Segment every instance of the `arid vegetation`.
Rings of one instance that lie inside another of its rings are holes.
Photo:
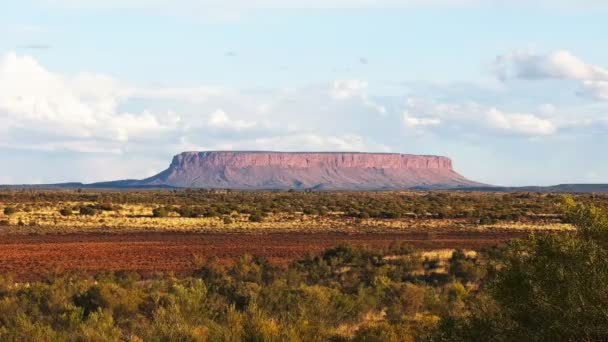
[[[481,229],[556,230],[570,229],[563,223],[559,210],[560,194],[512,193],[416,192],[237,192],[193,190],[173,191],[124,191],[120,192],[100,191],[48,191],[16,190],[0,192],[0,224],[7,233],[63,233],[96,231],[120,232],[157,230],[162,231],[250,231],[260,229],[265,231],[288,230],[315,231],[372,231]],[[592,195],[577,195],[576,200],[585,203],[594,202],[598,207],[608,208],[608,196]]]
[[[604,286],[608,281],[608,196],[511,193],[407,192],[354,193],[175,191],[107,192],[63,191],[0,191],[0,268],[0,341],[443,341],[542,341],[546,340],[599,341],[608,339],[608,296]]]
[[[605,285],[608,281],[608,219],[600,209],[567,198],[563,205],[563,219],[577,228],[571,232],[542,232],[480,252],[460,250],[451,251],[421,252],[404,243],[397,242],[385,247],[366,247],[338,246],[293,262],[286,267],[277,267],[264,258],[244,254],[228,265],[214,258],[199,261],[188,276],[176,277],[161,274],[143,279],[139,274],[122,272],[100,273],[95,275],[55,274],[33,283],[16,283],[6,276],[0,283],[0,339],[41,341],[62,340],[85,341],[430,341],[538,340],[599,341],[608,339],[608,317],[604,313],[608,304]]]

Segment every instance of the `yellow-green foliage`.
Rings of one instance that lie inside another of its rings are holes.
[[[100,274],[94,277],[69,275],[49,277],[44,281],[27,284],[15,284],[9,279],[0,279],[0,340],[150,341],[325,341],[329,340],[376,341],[393,341],[414,340],[419,323],[442,312],[437,300],[457,287],[458,281],[430,274],[420,275],[405,271],[401,266],[400,259],[417,254],[409,248],[397,246],[384,250],[373,250],[341,246],[293,264],[286,269],[275,268],[262,259],[244,255],[228,268],[211,262],[202,265],[191,277],[175,278],[170,276],[142,279],[135,274]]]
[[[484,229],[499,230],[570,230],[573,226],[562,222],[554,212],[559,203],[549,205],[549,200],[560,200],[547,195],[527,197],[512,195],[432,193],[400,193],[360,194],[364,199],[346,193],[297,194],[287,193],[233,193],[223,194],[188,192],[174,194],[170,192],[124,193],[60,193],[33,192],[28,195],[0,192],[0,206],[8,209],[6,214],[0,216],[0,225],[11,227],[6,231],[28,233],[87,232],[105,231],[111,232],[148,231],[215,231],[290,230],[313,231],[386,231],[423,230],[427,231]],[[495,211],[491,224],[477,218],[481,205]],[[367,200],[370,210],[375,211],[370,215],[353,215],[349,210],[362,206],[361,200]],[[520,203],[517,210],[505,209],[506,205]],[[48,197],[47,201],[33,201],[32,197]],[[93,199],[98,201],[64,201],[84,198]],[[444,202],[451,214],[442,213]],[[400,214],[383,215],[394,210]],[[346,200],[350,200],[352,207],[347,206]],[[529,208],[524,214],[523,207]],[[210,203],[210,198],[218,201]],[[198,204],[194,200],[205,201]],[[312,210],[310,206],[320,207]]]

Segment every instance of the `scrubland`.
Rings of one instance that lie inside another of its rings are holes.
[[[608,339],[608,260],[608,197],[600,195],[516,194],[439,192],[334,193],[166,191],[117,192],[58,191],[3,191],[0,197],[0,340],[13,341],[544,341],[603,341]]]
[[[16,233],[137,232],[146,231],[221,232],[329,231],[356,232],[433,231],[460,230],[568,230],[573,228],[561,220],[558,205],[560,197],[554,194],[507,194],[443,192],[325,193],[186,191],[96,192],[60,191],[24,191],[0,191],[0,207],[7,213],[0,213],[0,224],[5,232]],[[577,200],[594,202],[604,206],[608,205],[608,198],[579,195]]]

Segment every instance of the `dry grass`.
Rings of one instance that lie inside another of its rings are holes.
[[[420,252],[420,256],[427,259],[432,260],[446,261],[450,259],[455,249],[437,249],[439,250],[424,251]],[[467,257],[471,258],[475,258],[478,253],[473,250],[464,250],[463,252]]]
[[[45,202],[41,203],[0,203],[0,208],[15,207],[20,210],[9,217],[0,213],[0,222],[8,221],[10,226],[2,228],[5,233],[60,233],[83,232],[179,231],[188,232],[206,231],[239,232],[294,231],[386,232],[411,231],[439,232],[447,230],[476,230],[480,231],[495,230],[544,231],[565,231],[573,229],[570,225],[557,223],[537,224],[509,223],[503,222],[492,225],[475,225],[463,219],[416,219],[412,218],[394,219],[363,219],[347,218],[337,213],[324,216],[297,214],[272,214],[265,218],[263,222],[249,222],[248,215],[235,213],[230,214],[233,223],[225,224],[221,218],[184,218],[174,215],[163,218],[154,218],[151,211],[159,205],[145,204],[133,204],[121,205],[118,210],[101,212],[94,216],[82,216],[76,211],[70,216],[63,216],[58,212],[63,208],[73,208],[95,204],[84,202]]]

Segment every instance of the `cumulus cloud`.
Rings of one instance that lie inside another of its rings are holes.
[[[106,76],[85,74],[70,78],[50,72],[31,57],[9,53],[0,59],[0,114],[6,134],[0,139],[17,144],[23,139],[28,139],[27,145],[38,146],[42,149],[50,147],[50,140],[57,146],[62,146],[56,140],[71,141],[80,140],[82,144],[74,144],[74,146],[83,146],[83,151],[102,150],[104,142],[109,151],[114,151],[118,143],[128,141],[130,137],[141,137],[168,129],[178,120],[173,113],[155,113],[144,111],[137,113],[119,110],[119,103],[128,96],[131,90],[120,85],[120,83]],[[86,142],[96,141],[100,144],[97,149],[85,148]]]
[[[436,126],[441,124],[441,119],[437,118],[420,118],[411,116],[409,112],[404,112],[402,116],[402,121],[405,126],[409,128],[415,128],[429,126]]]
[[[607,126],[598,122],[598,108],[588,108],[584,123],[577,108],[563,108],[561,104],[535,103],[527,107],[500,103],[466,100],[466,94],[446,97],[439,86],[412,96],[371,96],[372,86],[363,79],[339,80],[292,89],[242,90],[210,86],[186,87],[142,87],[105,75],[85,73],[70,76],[52,72],[30,57],[12,53],[0,58],[0,149],[17,149],[55,152],[104,153],[106,158],[121,159],[134,154],[142,156],[154,153],[160,165],[170,156],[183,150],[238,149],[252,150],[385,151],[420,153],[445,153],[454,142],[476,139],[495,143],[498,136],[511,141],[527,141],[529,137],[543,137],[543,142],[562,132],[580,132],[594,126],[598,132]],[[584,81],[585,86],[594,90],[596,97],[605,96],[605,81]],[[442,143],[430,150],[422,141],[438,141]],[[412,139],[401,139],[404,134]]]
[[[462,134],[493,135],[497,133],[503,133],[508,135],[543,136],[555,134],[559,128],[550,117],[541,117],[537,115],[526,113],[515,113],[503,111],[474,102],[460,103],[442,103],[412,98],[407,98],[405,106],[408,110],[402,114],[402,124],[409,129],[414,129],[417,134],[427,130],[436,130],[444,134],[454,134],[458,131]]]
[[[559,50],[546,54],[541,54],[529,52],[520,52],[498,56],[494,64],[494,70],[498,78],[503,81],[507,81],[511,79],[532,80],[547,80],[551,79],[577,81],[581,83],[581,88],[578,93],[583,96],[591,97],[597,100],[608,100],[607,86],[608,82],[608,69],[588,63],[577,57],[569,51],[563,50]]]
[[[239,120],[235,120],[231,118],[222,110],[217,110],[212,113],[209,119],[208,123],[211,127],[228,129],[241,130],[255,127],[258,123],[251,121]]]
[[[385,108],[371,99],[367,92],[367,81],[338,81],[302,89],[251,92],[208,86],[184,88],[155,88],[133,85],[106,75],[83,73],[73,76],[62,75],[48,70],[32,57],[10,53],[0,58],[0,121],[0,148],[23,149],[45,151],[72,151],[92,153],[120,154],[135,150],[151,149],[169,151],[173,154],[183,147],[240,147],[278,149],[362,150],[386,149],[383,145],[374,143],[357,133],[356,125],[346,126],[341,120],[346,115],[385,112]],[[327,119],[331,115],[335,116],[325,128],[319,127],[319,119]],[[332,124],[341,126],[340,134],[335,134]]]
[[[584,81],[582,89],[579,93],[584,96],[589,96],[595,99],[599,100],[608,101],[608,81]]]
[[[140,87],[131,89],[129,93],[129,97],[138,98],[151,98],[161,100],[176,100],[197,103],[207,102],[211,98],[225,95],[229,91],[226,89],[221,87],[209,86],[199,86],[201,87],[169,88],[150,88]]]
[[[551,121],[537,117],[531,114],[515,113],[507,113],[500,111],[495,108],[491,108],[487,113],[487,119],[490,126],[491,127],[501,130],[535,136],[550,135],[555,133],[557,129],[555,125]]]
[[[386,108],[382,105],[372,99],[367,92],[368,86],[368,82],[364,80],[353,79],[351,80],[337,80],[332,83],[329,92],[330,96],[337,101],[342,101],[355,98],[360,99],[365,106],[373,109],[380,114],[386,114]]]
[[[321,135],[309,132],[298,132],[298,133],[286,135],[284,133],[271,136],[227,141],[216,141],[205,144],[197,144],[184,137],[180,139],[178,150],[183,151],[224,150],[261,150],[302,151],[317,151],[321,152],[342,151],[383,152],[391,152],[391,148],[386,145],[355,134],[329,135]]]
[[[226,150],[349,151],[431,153],[443,154],[466,159],[459,148],[482,140],[489,156],[501,143],[526,144],[532,139],[542,144],[567,137],[581,137],[588,133],[606,136],[608,125],[599,115],[605,113],[604,103],[594,103],[586,107],[568,106],[544,97],[540,103],[537,94],[531,94],[529,101],[513,103],[511,95],[490,89],[480,97],[478,88],[466,88],[458,84],[447,87],[411,85],[404,96],[371,96],[374,85],[360,79],[339,80],[290,89],[251,89],[243,90],[210,86],[186,87],[142,87],[106,75],[83,73],[71,76],[50,71],[33,58],[12,53],[0,58],[0,151],[20,149],[47,159],[66,156],[62,164],[57,161],[54,181],[78,180],[83,169],[71,169],[67,175],[62,168],[66,161],[92,159],[100,157],[129,164],[110,178],[141,177],[162,169],[173,154],[186,150]],[[606,96],[605,80],[578,80],[598,97]],[[30,180],[32,175],[22,175],[15,169],[7,171],[15,182]],[[8,165],[19,153],[3,153],[0,162]],[[105,171],[89,175],[87,181],[102,180]],[[154,166],[151,171],[147,165],[151,160]],[[454,96],[453,87],[459,90]]]
[[[606,69],[586,63],[566,50],[559,50],[546,54],[540,54],[529,52],[519,52],[498,56],[495,62],[495,70],[499,78],[503,80],[514,79],[526,79],[530,80],[549,79],[583,80],[588,81],[604,81],[608,80],[608,69]]]
[[[337,80],[332,83],[330,90],[330,94],[334,99],[339,100],[344,100],[349,99],[355,96],[361,96],[368,87],[368,82],[363,80],[352,79],[354,80]]]
[[[260,138],[248,141],[242,141],[231,145],[231,149],[277,150],[277,146],[281,146],[281,149],[293,151],[357,151],[380,152],[390,152],[390,148],[385,145],[371,141],[360,136],[351,134],[341,135],[327,135],[327,136],[304,132],[292,135],[282,135],[270,137]]]

